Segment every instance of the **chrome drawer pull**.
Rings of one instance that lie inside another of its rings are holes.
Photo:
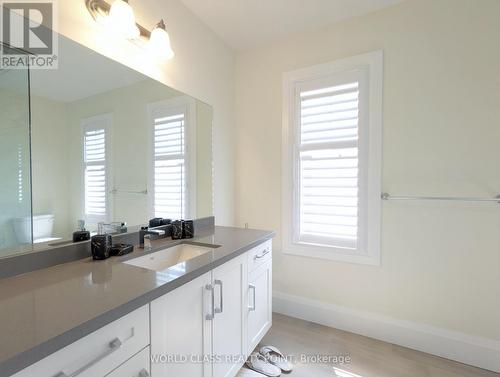
[[[248,307],[249,311],[255,311],[256,309],[256,286],[253,284],[249,284],[249,290],[250,288],[253,292],[253,303],[252,305]]]
[[[269,248],[265,249],[262,253],[263,254],[257,255],[254,256],[254,260],[263,258],[266,255],[270,252],[270,249]]]
[[[223,282],[220,280],[215,280],[214,283],[215,285],[219,285],[220,287],[220,307],[215,309],[215,313],[223,313]]]
[[[211,312],[208,314],[206,314],[206,320],[213,320],[215,315],[215,305],[214,288],[211,284],[207,284],[205,287],[205,289],[211,292]]]
[[[139,373],[138,377],[148,377],[150,376],[149,372],[145,369],[142,369]]]
[[[108,345],[109,348],[104,352],[91,361],[74,372],[68,375],[62,371],[53,377],[75,377],[79,375],[102,360],[118,350],[122,345],[122,341],[118,338],[114,338]]]

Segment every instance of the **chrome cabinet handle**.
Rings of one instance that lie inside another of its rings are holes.
[[[118,338],[114,338],[108,345],[108,349],[100,355],[69,375],[61,371],[53,377],[75,377],[81,374],[85,371],[113,353],[117,351],[122,345],[122,341]]]
[[[220,307],[215,309],[215,313],[223,313],[223,282],[220,280],[215,280],[214,283],[215,285],[219,285],[220,287]]]
[[[142,369],[139,373],[138,377],[148,377],[150,376],[149,372],[145,369]]]
[[[207,284],[205,287],[205,289],[211,292],[211,310],[209,314],[206,314],[206,320],[213,320],[215,315],[215,305],[214,288],[211,284]]]
[[[253,292],[253,296],[252,305],[247,308],[251,311],[255,311],[256,309],[256,286],[253,284],[249,284],[249,290],[250,288]]]
[[[266,255],[270,252],[270,248],[268,248],[264,250],[261,254],[257,255],[254,256],[254,260],[263,258]]]

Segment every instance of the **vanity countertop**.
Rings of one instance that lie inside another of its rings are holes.
[[[274,236],[274,232],[267,231],[216,226],[201,230],[194,239],[173,241],[169,239],[161,239],[153,242],[153,252],[183,242],[191,242],[209,245],[221,245],[213,251],[185,262],[182,268],[171,268],[158,272],[129,265],[120,262],[146,254],[143,250],[136,247],[134,252],[122,257],[113,257],[104,261],[94,261],[88,258],[0,280],[0,377],[9,376],[105,325],[119,318],[220,265]]]

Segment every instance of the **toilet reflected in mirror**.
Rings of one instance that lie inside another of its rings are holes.
[[[61,240],[61,237],[53,237],[54,223],[54,215],[50,214],[48,215],[40,215],[29,217],[17,218],[13,219],[13,225],[16,238],[19,244],[27,244],[31,242],[32,236],[31,232],[32,230],[31,226],[33,226],[33,244]]]

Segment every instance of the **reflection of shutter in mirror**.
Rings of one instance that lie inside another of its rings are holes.
[[[84,133],[84,151],[85,173],[85,215],[96,220],[102,220],[106,219],[107,209],[106,154],[106,132],[105,128],[87,128]]]
[[[181,219],[185,217],[186,188],[185,137],[185,113],[181,113],[163,117],[158,117],[154,119],[154,207],[155,216],[176,219]]]

